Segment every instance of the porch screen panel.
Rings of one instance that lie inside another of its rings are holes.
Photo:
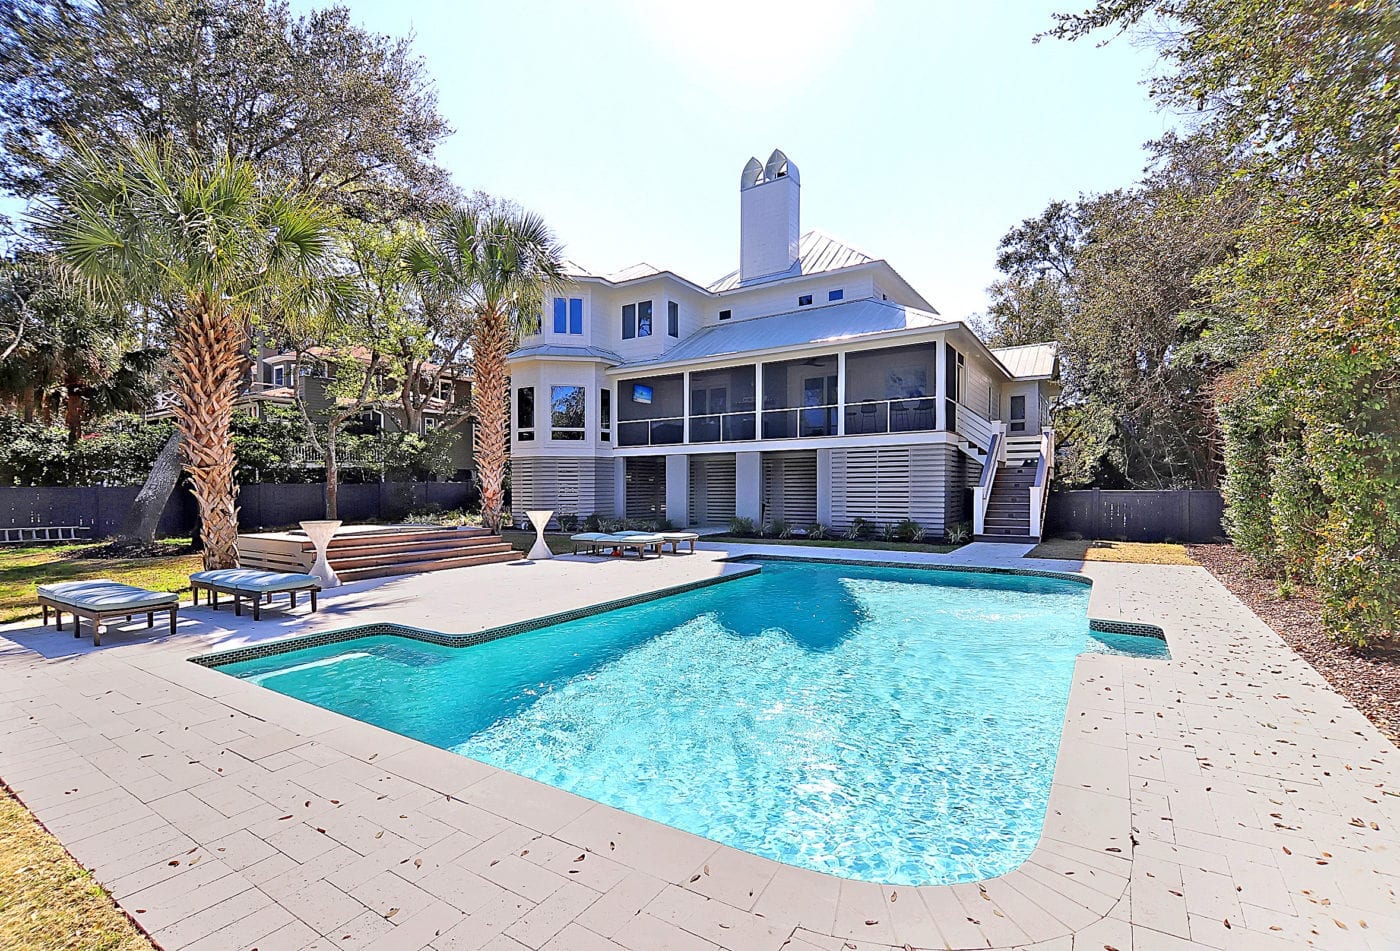
[[[649,520],[665,518],[665,462],[663,457],[635,457],[626,459],[626,506],[625,517],[631,519]]]

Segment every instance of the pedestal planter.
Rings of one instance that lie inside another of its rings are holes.
[[[315,547],[316,559],[309,573],[320,581],[323,588],[339,587],[340,581],[328,562],[327,555],[328,544],[342,524],[341,520],[309,520],[298,523]]]
[[[526,557],[530,560],[540,560],[552,558],[552,553],[544,539],[544,531],[553,515],[553,510],[533,510],[525,512],[536,532],[536,540]]]

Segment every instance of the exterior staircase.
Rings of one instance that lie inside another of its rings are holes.
[[[499,536],[477,528],[435,528],[428,526],[402,526],[368,527],[351,526],[335,536],[328,546],[328,562],[341,580],[347,582],[379,577],[434,571],[519,560],[525,556]],[[241,566],[277,571],[307,571],[314,561],[314,548],[302,532],[239,535],[238,545]]]
[[[981,531],[973,537],[979,541],[994,541],[1032,544],[1039,541],[1041,530],[1039,519],[1032,526],[1033,512],[1032,495],[1040,462],[1041,436],[1005,436],[1004,447],[998,447],[999,460],[990,460],[985,464],[995,466],[990,483],[986,488],[986,504]]]

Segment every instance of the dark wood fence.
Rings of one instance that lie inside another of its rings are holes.
[[[1222,524],[1223,500],[1216,490],[1088,490],[1052,491],[1049,497],[1045,528],[1047,537],[1074,533],[1089,539],[1144,541],[1208,542],[1225,535]]]
[[[0,487],[0,527],[79,526],[90,528],[93,539],[114,535],[122,527],[139,487],[135,486],[105,487]],[[477,505],[480,495],[474,484],[450,483],[378,483],[344,484],[339,487],[338,508],[340,517],[347,522],[400,519],[412,511],[430,508],[459,509]],[[240,530],[251,531],[285,528],[302,520],[324,517],[324,484],[248,484],[239,490]],[[188,490],[182,487],[173,494],[162,515],[158,533],[162,535],[189,535],[198,527],[197,507]]]

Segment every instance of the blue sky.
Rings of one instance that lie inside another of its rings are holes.
[[[1105,46],[1031,40],[1057,10],[1077,8],[1076,0],[981,3],[708,0],[693,4],[614,0],[485,3],[444,0],[348,0],[352,11],[370,28],[399,35],[412,31],[439,89],[440,106],[457,131],[440,152],[459,186],[508,197],[546,216],[579,264],[605,272],[642,260],[706,283],[738,264],[738,175],[747,158],[782,148],[802,169],[802,229],[819,228],[890,262],[944,314],[958,318],[983,308],[999,236],[1054,198],[1127,185],[1142,171],[1142,142],[1160,136],[1172,122],[1149,102],[1144,81],[1158,65],[1153,50],[1119,39]]]
[[[1119,38],[1106,46],[1031,40],[1055,12],[1088,0],[1011,0],[983,3],[822,0],[712,0],[691,4],[638,0],[345,0],[364,26],[398,36],[411,33],[437,85],[441,109],[456,130],[439,156],[460,187],[504,196],[543,214],[563,239],[570,257],[593,270],[608,272],[642,260],[706,283],[737,266],[738,178],[745,160],[781,147],[802,169],[802,230],[818,228],[890,262],[945,315],[959,318],[983,309],[999,236],[1051,200],[1130,184],[1143,168],[1142,142],[1160,136],[1173,122],[1149,102],[1144,82],[1158,66],[1154,51]],[[325,0],[292,0],[303,11]]]

